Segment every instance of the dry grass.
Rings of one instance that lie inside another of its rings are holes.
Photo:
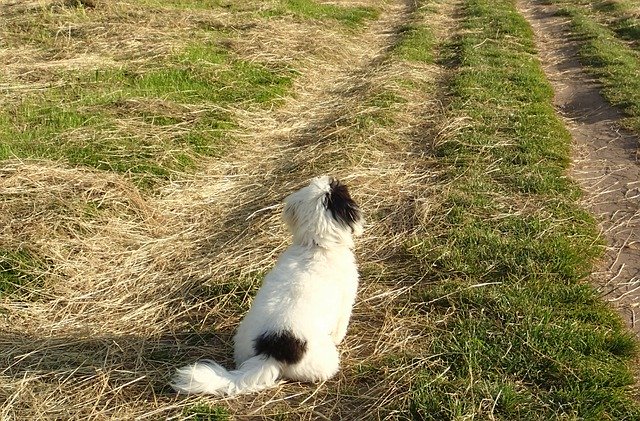
[[[395,417],[394,408],[401,407],[412,381],[416,362],[380,373],[376,367],[386,356],[420,348],[426,339],[424,316],[417,317],[407,298],[417,280],[402,262],[403,244],[429,215],[438,198],[432,180],[437,175],[424,155],[424,140],[415,143],[417,132],[434,132],[438,107],[429,90],[409,89],[403,80],[429,87],[440,77],[437,67],[388,60],[400,29],[411,17],[411,4],[380,2],[383,14],[364,31],[346,37],[342,32],[287,20],[254,22],[255,26],[233,40],[233,48],[245,59],[293,66],[299,71],[293,96],[275,110],[228,107],[240,125],[232,134],[241,142],[223,158],[208,160],[198,175],[179,174],[154,194],[142,193],[123,176],[40,161],[4,161],[0,175],[0,249],[26,249],[45,263],[30,269],[40,282],[28,301],[5,296],[0,303],[0,346],[3,350],[0,377],[0,418],[5,419],[100,419],[179,418],[182,411],[203,399],[178,397],[165,385],[175,366],[206,356],[230,363],[232,333],[263,273],[290,241],[279,220],[280,200],[312,175],[332,172],[349,184],[371,223],[356,248],[363,272],[363,282],[351,329],[343,349],[343,370],[336,379],[318,386],[288,384],[255,396],[224,400],[240,420],[279,415],[302,419],[354,419],[364,414],[372,418]],[[129,56],[136,60],[170,51],[196,25],[228,18],[199,11],[179,21],[179,30],[166,33],[154,16],[133,11],[124,20],[102,27],[93,19],[68,26],[88,35],[83,42],[65,42],[65,56],[33,54],[28,48],[4,53],[6,92],[19,91],[24,65],[36,69],[34,83],[51,81],[45,70],[59,65],[71,70],[91,50],[101,67]],[[405,101],[384,107],[368,101],[379,91],[392,91]],[[367,127],[361,120],[380,113],[392,113],[393,125]],[[122,13],[121,3],[99,2],[93,13]],[[135,54],[137,46],[152,42],[154,47]],[[17,13],[29,4],[13,5]]]

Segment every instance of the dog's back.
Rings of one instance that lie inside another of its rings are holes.
[[[285,333],[310,346],[316,341],[324,336],[330,339],[340,319],[350,314],[358,283],[358,274],[354,256],[349,248],[332,249],[310,248],[293,245],[283,253],[272,270],[266,277],[249,311],[240,325],[234,338],[235,348],[235,360],[238,365],[257,353],[256,341],[263,335]]]

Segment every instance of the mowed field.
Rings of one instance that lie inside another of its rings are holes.
[[[361,419],[418,420],[640,420],[636,380],[638,339],[589,281],[607,247],[596,218],[584,208],[585,194],[569,176],[573,139],[552,104],[554,94],[543,69],[531,26],[519,10],[544,2],[499,0],[350,1],[276,0],[0,0],[0,419],[357,420]],[[232,334],[266,273],[290,241],[280,219],[282,199],[313,176],[330,173],[348,184],[368,223],[356,246],[362,281],[347,338],[341,346],[342,368],[336,377],[322,384],[287,383],[255,395],[223,399],[204,396],[178,396],[167,384],[175,368],[205,357],[232,366]],[[638,1],[555,1],[549,1],[581,46],[580,58],[602,87],[605,97],[625,113],[620,125],[636,135],[640,130],[639,24]]]

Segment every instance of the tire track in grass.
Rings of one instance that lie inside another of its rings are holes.
[[[601,270],[595,273],[593,277],[604,298],[618,308],[628,325],[636,334],[640,334],[640,313],[638,309],[640,294],[640,209],[637,198],[640,193],[640,168],[637,163],[636,151],[640,138],[620,127],[619,121],[625,117],[602,97],[597,86],[590,79],[580,64],[578,58],[579,45],[576,41],[568,42],[569,29],[566,22],[558,16],[556,7],[535,2],[521,3],[521,8],[534,28],[537,38],[541,60],[555,91],[554,104],[558,109],[571,133],[577,149],[577,158],[573,168],[573,174],[587,192],[586,205],[601,221],[602,234],[609,244]]]
[[[433,154],[444,171],[439,183],[449,185],[440,206],[433,209],[432,218],[408,249],[422,265],[427,277],[440,282],[417,290],[414,299],[426,318],[440,321],[432,327],[423,352],[434,357],[417,371],[410,396],[413,419],[548,419],[567,418],[594,419],[637,419],[640,410],[628,390],[634,379],[627,365],[635,353],[635,338],[624,329],[620,320],[584,280],[599,253],[594,220],[579,206],[580,188],[567,177],[571,139],[551,105],[553,93],[539,64],[530,27],[511,1],[465,0],[459,39],[451,48],[451,77],[447,117],[464,119],[466,125],[435,144]]]
[[[611,304],[620,313],[629,329],[640,336],[640,324],[638,311],[640,264],[640,253],[637,248],[640,243],[639,208],[637,198],[640,186],[640,168],[637,162],[637,146],[640,141],[637,136],[621,127],[620,122],[624,115],[609,104],[601,94],[599,87],[588,75],[578,59],[580,46],[577,41],[566,42],[570,35],[569,22],[558,15],[556,6],[537,3],[521,2],[520,7],[534,29],[541,61],[547,75],[555,90],[554,104],[572,136],[575,148],[572,175],[587,193],[583,203],[599,220],[601,234],[607,242],[604,257],[591,277],[603,298]],[[639,396],[637,382],[639,373],[636,365],[636,400]]]

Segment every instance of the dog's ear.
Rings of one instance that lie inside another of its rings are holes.
[[[331,212],[333,218],[338,222],[351,228],[352,231],[356,231],[357,226],[361,223],[362,216],[359,207],[351,197],[346,186],[335,179],[330,182],[330,191],[326,193],[324,200],[325,208]]]
[[[298,222],[294,203],[285,202],[285,205],[283,211],[283,219],[290,229],[296,226]]]

